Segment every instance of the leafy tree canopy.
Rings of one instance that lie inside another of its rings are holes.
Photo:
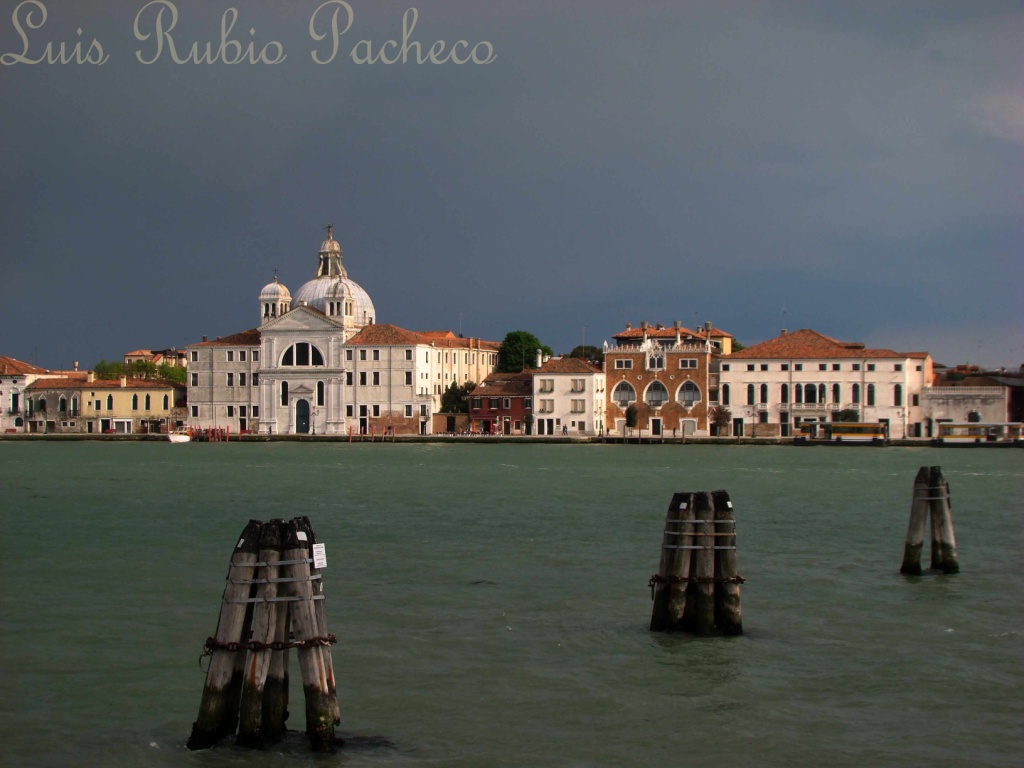
[[[470,382],[460,385],[456,382],[452,382],[449,386],[442,394],[440,411],[444,413],[468,413],[468,403],[467,394],[476,387],[476,383]]]
[[[497,372],[512,373],[519,372],[528,368],[536,368],[536,352],[539,348],[545,356],[553,355],[551,348],[542,344],[536,336],[529,332],[520,330],[507,333],[498,351]]]
[[[103,359],[92,368],[97,379],[112,380],[125,376],[134,379],[163,379],[182,384],[186,381],[187,372],[185,368],[167,364],[163,364],[158,367],[150,361],[138,360],[127,364],[120,362]]]
[[[855,409],[844,409],[839,411],[835,414],[834,421],[841,422],[860,422],[860,413]]]
[[[156,374],[159,378],[181,384],[186,384],[187,371],[184,366],[177,366],[164,363],[157,367]]]
[[[591,345],[577,345],[568,355],[568,357],[582,359],[599,366],[604,362],[604,352],[602,348]]]
[[[724,429],[730,427],[732,415],[730,410],[722,406],[714,406],[709,413],[709,419],[711,423],[720,429]]]

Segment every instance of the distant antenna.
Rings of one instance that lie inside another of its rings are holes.
[[[463,314],[462,312],[459,312],[459,337],[462,338],[463,334],[462,326]]]
[[[582,329],[582,346],[585,353],[586,341],[586,326],[584,325]]]

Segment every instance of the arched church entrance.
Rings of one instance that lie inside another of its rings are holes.
[[[308,400],[301,399],[296,402],[296,434],[308,434],[310,430],[310,405]]]

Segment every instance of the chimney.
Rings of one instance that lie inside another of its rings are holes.
[[[786,336],[787,334],[787,329],[783,328],[780,332],[780,336]]]
[[[631,323],[627,322],[626,325],[626,331],[631,330],[631,327],[632,329]]]
[[[681,344],[681,321],[676,320],[673,325],[675,332],[675,345],[678,346]]]
[[[541,349],[536,349],[536,363],[535,367],[538,368],[542,367],[544,361],[542,351]]]
[[[95,380],[95,375],[93,371],[89,371],[87,375],[87,382],[92,384]]]
[[[642,340],[645,345],[648,339],[647,340],[648,321],[642,321],[641,326],[642,332],[643,330]]]
[[[205,343],[207,342],[207,337],[208,336],[204,335],[202,337],[202,342]]]
[[[79,361],[73,361],[73,370],[78,373],[79,367]]]
[[[120,387],[122,388],[126,388],[127,386],[127,377],[123,375],[120,378]]]

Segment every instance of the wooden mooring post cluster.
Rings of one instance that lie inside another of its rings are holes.
[[[910,517],[901,570],[901,574],[918,575],[922,573],[921,560],[926,524],[930,522],[931,542],[931,569],[947,574],[959,572],[958,557],[951,513],[951,504],[948,484],[938,466],[920,468],[914,480]]]
[[[320,569],[327,564],[308,517],[299,517],[288,521],[277,519],[266,522],[251,520],[242,532],[231,558],[215,636],[207,639],[202,655],[211,657],[199,712],[186,746],[192,750],[208,748],[237,731],[237,744],[259,749],[284,737],[288,712],[288,659],[291,648],[297,651],[305,698],[306,731],[314,751],[331,751],[336,747],[335,727],[340,721],[330,646],[337,639],[327,631]]]
[[[735,518],[732,504],[725,490],[710,492],[680,492],[674,494],[667,512],[658,574],[652,575],[649,584],[654,602],[650,627],[652,631],[682,630],[700,635],[742,635],[740,585],[744,581],[737,571]]]

